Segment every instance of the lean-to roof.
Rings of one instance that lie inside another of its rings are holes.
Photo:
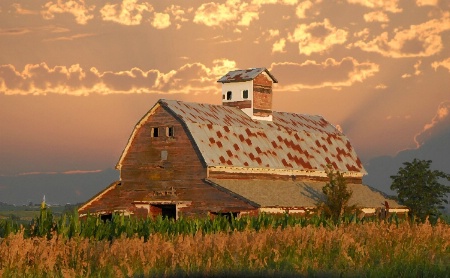
[[[207,179],[210,183],[245,199],[250,200],[261,207],[301,207],[308,208],[315,207],[319,202],[323,201],[324,197],[322,189],[327,182],[307,181],[293,181],[271,180],[246,180],[244,181],[236,179]],[[346,187],[353,192],[349,205],[355,205],[360,208],[375,208],[384,206],[386,200],[391,208],[402,208],[398,203],[383,196],[380,192],[362,184],[355,184],[349,183]]]

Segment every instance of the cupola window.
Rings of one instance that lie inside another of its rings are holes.
[[[227,91],[227,100],[231,100],[232,98],[232,91]]]
[[[243,96],[242,94],[243,99],[248,99],[248,90],[243,90]]]

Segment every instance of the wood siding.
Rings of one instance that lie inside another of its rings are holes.
[[[206,168],[196,148],[181,122],[163,107],[158,107],[155,111],[139,129],[134,139],[131,143],[125,156],[121,168],[122,194],[133,196],[133,192],[140,192],[140,198],[131,201],[154,201],[191,202],[191,205],[181,208],[178,212],[186,216],[206,214],[210,211],[217,212],[256,209],[245,202],[215,188],[203,181],[206,177]],[[165,131],[166,127],[173,127],[173,137],[167,136]],[[159,128],[158,137],[153,137],[153,128]],[[168,156],[166,160],[162,160],[162,151]],[[124,202],[130,201],[127,197]]]

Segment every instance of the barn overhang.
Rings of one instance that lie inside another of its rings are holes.
[[[327,181],[312,181],[302,180],[296,181],[290,180],[260,179],[226,179],[210,178],[205,180],[229,192],[257,205],[260,211],[273,212],[275,211],[280,212],[289,210],[301,212],[305,212],[314,208],[325,199],[322,189],[326,185]],[[385,196],[380,192],[366,185],[353,183],[348,183],[347,188],[353,192],[349,205],[354,205],[367,213],[371,213],[378,209],[384,208],[387,201],[390,212],[404,212],[405,207],[390,199]]]
[[[240,167],[225,166],[218,165],[214,166],[207,166],[207,177],[214,173],[247,174],[268,174],[278,176],[295,176],[317,178],[327,178],[328,176],[326,171],[320,170],[306,170],[283,168],[284,169],[268,168]],[[361,172],[354,172],[350,171],[348,172],[341,172],[344,178],[362,178],[365,174]]]

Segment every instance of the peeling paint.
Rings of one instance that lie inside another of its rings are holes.
[[[200,152],[207,166],[221,166],[243,168],[266,168],[281,169],[285,168],[294,171],[323,172],[327,165],[331,165],[335,170],[352,175],[357,172],[359,177],[366,173],[348,138],[320,116],[312,115],[305,115],[273,111],[273,122],[255,120],[251,118],[238,108],[216,105],[183,102],[172,100],[160,100],[149,113],[153,113],[154,109],[160,105],[172,111],[186,126],[192,137],[196,141]],[[143,120],[135,127],[138,129]],[[121,161],[118,162],[118,169],[120,169]],[[150,115],[146,115],[143,119],[147,119]],[[136,135],[134,130],[132,137]],[[126,153],[127,147],[122,155]]]

